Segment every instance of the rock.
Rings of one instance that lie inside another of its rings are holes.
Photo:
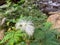
[[[2,40],[4,36],[4,32],[5,32],[3,28],[1,31],[0,29],[0,40]]]
[[[57,14],[60,15],[60,9],[59,11],[51,12],[47,13],[51,15]]]
[[[59,16],[60,13],[58,12],[51,12],[51,15],[48,17],[47,22],[51,22],[52,24],[52,28],[55,29],[59,29],[56,31],[60,32],[60,14]]]
[[[60,10],[60,0],[36,0],[35,2],[37,3],[35,3],[39,9],[43,12],[47,14],[50,12],[55,12]]]

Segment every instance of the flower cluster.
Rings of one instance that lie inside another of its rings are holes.
[[[32,36],[34,32],[34,28],[35,29],[33,24],[32,21],[23,20],[19,20],[16,24],[15,26],[17,30],[18,29],[19,29],[26,32],[29,36]]]

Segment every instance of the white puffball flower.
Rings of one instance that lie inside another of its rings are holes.
[[[32,21],[20,20],[15,24],[16,29],[21,29],[21,30],[26,32],[26,34],[29,34],[27,35],[32,36],[34,32],[35,27],[34,26],[32,22]]]

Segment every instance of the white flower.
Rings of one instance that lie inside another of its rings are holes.
[[[15,24],[16,29],[21,29],[21,30],[26,32],[29,36],[32,36],[34,32],[34,28],[35,29],[32,22],[30,21],[23,20],[19,20],[16,24],[16,26]]]

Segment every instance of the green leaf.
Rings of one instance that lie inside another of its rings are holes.
[[[42,30],[46,31],[50,30],[50,29],[52,25],[50,22],[45,22],[47,23],[43,23],[43,25]]]
[[[45,33],[43,31],[39,30],[35,30],[34,36],[37,40],[42,39],[44,39],[45,35]]]

